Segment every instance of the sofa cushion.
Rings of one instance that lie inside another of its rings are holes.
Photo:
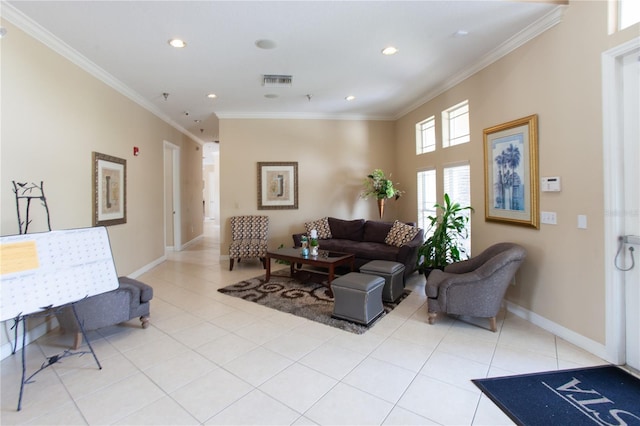
[[[356,258],[363,259],[365,263],[371,260],[381,260],[396,261],[399,252],[399,248],[382,243],[360,242],[344,239],[335,239],[335,238],[320,242],[320,250],[326,250],[354,254]]]
[[[357,251],[360,243],[349,240],[340,239],[332,238],[320,242],[320,250],[334,251],[353,254],[357,254]]]
[[[333,237],[329,226],[328,217],[324,217],[315,221],[305,223],[305,228],[308,236],[309,234],[310,236],[311,230],[315,229],[318,235],[318,239],[329,239]]]
[[[396,220],[394,222],[385,239],[385,243],[394,246],[399,247],[408,242],[412,240],[419,232],[419,228],[405,224]]]
[[[389,222],[375,221],[367,221],[364,226],[364,232],[363,241],[371,242],[384,243],[388,233],[392,227],[393,223]]]
[[[384,243],[370,242],[361,242],[357,248],[357,257],[368,261],[373,260],[378,260],[397,261],[398,254],[400,249],[394,246],[388,245]]]
[[[356,241],[362,241],[365,221],[364,219],[349,220],[345,220],[329,217],[328,222],[331,230],[332,238],[341,239],[346,239]]]

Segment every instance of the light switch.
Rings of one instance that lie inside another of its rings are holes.
[[[578,228],[581,229],[587,229],[587,216],[585,215],[578,215]]]
[[[556,212],[541,212],[541,223],[546,224],[557,224],[557,221]]]

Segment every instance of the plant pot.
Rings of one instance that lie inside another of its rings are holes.
[[[379,214],[380,218],[382,219],[384,211],[384,209],[385,199],[377,199]]]
[[[421,271],[425,276],[425,277],[427,280],[429,276],[432,271],[437,269],[443,271],[445,267],[446,266],[440,266],[438,267],[428,267],[421,269]]]

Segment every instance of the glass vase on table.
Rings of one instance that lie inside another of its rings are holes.
[[[319,242],[317,232],[315,229],[310,231],[309,246],[310,244],[310,255],[315,256],[317,256],[319,252]]]

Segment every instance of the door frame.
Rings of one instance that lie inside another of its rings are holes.
[[[608,360],[621,366],[626,363],[626,352],[624,282],[623,273],[614,268],[614,260],[618,245],[618,238],[624,231],[624,219],[622,213],[624,209],[624,201],[619,193],[624,177],[620,165],[624,161],[623,156],[622,124],[620,120],[622,116],[621,87],[621,58],[640,48],[640,36],[602,53],[603,115],[603,157],[604,179],[604,209],[605,221],[604,226],[605,312],[606,330],[605,343]]]
[[[165,140],[164,145],[163,155],[167,156],[167,149],[171,152],[172,168],[172,186],[173,204],[172,208],[174,213],[172,216],[173,224],[174,242],[173,246],[175,251],[179,251],[182,249],[181,236],[181,221],[180,198],[181,194],[180,187],[180,147],[172,143]],[[164,217],[165,224],[164,231],[164,244],[166,248],[166,241],[167,243],[166,226],[167,220],[172,220],[167,217],[167,213],[165,210]],[[167,195],[167,189],[163,181],[164,191],[164,205],[166,205]],[[164,164],[166,164],[166,157]]]

